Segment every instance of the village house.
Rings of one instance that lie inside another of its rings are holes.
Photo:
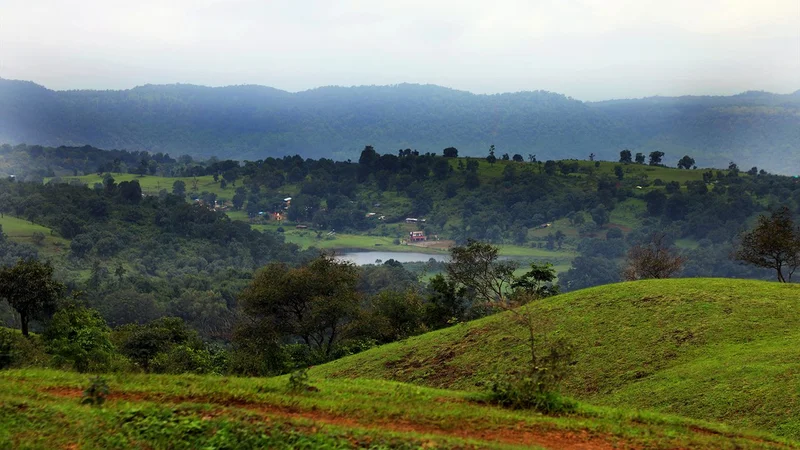
[[[427,239],[425,235],[424,231],[413,231],[409,233],[409,242],[419,242],[426,241]]]

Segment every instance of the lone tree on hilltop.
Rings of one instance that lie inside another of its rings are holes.
[[[454,158],[458,157],[458,150],[454,147],[448,147],[443,150],[443,156],[447,158]]]
[[[660,151],[654,151],[649,154],[649,165],[654,166],[660,165],[662,162],[662,158],[664,157],[665,153]]]
[[[743,234],[740,238],[740,243],[735,255],[735,259],[757,266],[776,270],[778,282],[786,282],[790,280],[793,274],[800,264],[800,228],[794,224],[790,210],[784,206],[773,212],[770,217],[763,215],[758,218],[758,225],[752,230]]]
[[[491,145],[489,150],[489,154],[486,158],[487,162],[491,163],[489,164],[493,164],[495,163],[497,159],[495,155],[495,146]]]
[[[656,233],[651,236],[650,241],[643,244],[638,244],[630,249],[627,256],[627,266],[623,272],[623,277],[628,281],[633,281],[643,279],[659,279],[670,278],[681,270],[686,260],[685,258],[677,254],[667,245],[665,233]]]
[[[688,170],[692,168],[695,164],[695,160],[688,155],[686,155],[680,159],[677,165],[678,169],[684,169]]]
[[[36,260],[19,260],[14,266],[3,268],[0,272],[0,298],[6,299],[9,303],[20,315],[21,331],[24,336],[29,336],[29,323],[31,319],[39,318],[54,311],[58,299],[64,294],[65,286],[53,279],[53,267],[48,263],[42,263]]]
[[[632,161],[632,154],[630,150],[626,149],[620,152],[620,157],[619,162],[628,164],[633,162]]]

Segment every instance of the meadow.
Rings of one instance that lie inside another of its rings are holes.
[[[632,282],[596,287],[541,300],[527,306],[536,318],[537,333],[549,339],[564,337],[576,347],[575,365],[563,384],[566,394],[597,405],[651,410],[688,417],[723,422],[735,427],[760,429],[793,439],[800,439],[800,417],[796,412],[800,397],[800,379],[795,368],[800,352],[795,344],[800,338],[800,286],[758,281],[726,279],[675,279]],[[494,373],[515,374],[524,367],[528,351],[523,330],[507,312],[393,343],[314,368],[312,372],[317,377],[350,377],[392,380],[439,388],[479,391]]]
[[[87,375],[49,370],[23,369],[0,371],[0,445],[4,448],[48,449],[125,449],[129,448],[174,449],[277,448],[281,449],[410,448],[512,449],[519,448],[589,448],[594,449],[635,448],[762,449],[795,448],[792,442],[761,432],[743,430],[721,424],[637,410],[580,405],[575,413],[556,417],[531,412],[502,409],[486,403],[486,398],[479,394],[429,388],[388,381],[353,379],[330,380],[317,376],[292,390],[286,376],[268,379],[212,376],[111,374],[106,376],[108,391],[101,406],[82,404],[83,391],[92,383]]]

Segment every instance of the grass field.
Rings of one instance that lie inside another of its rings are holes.
[[[156,195],[163,189],[172,192],[173,184],[179,180],[184,181],[186,187],[185,189],[187,194],[206,192],[217,194],[218,198],[223,198],[229,200],[233,197],[236,187],[229,184],[225,189],[221,189],[219,181],[215,183],[212,176],[190,177],[165,177],[148,175],[144,176],[133,174],[111,173],[116,183],[120,183],[124,181],[138,181],[144,194],[149,195]],[[76,180],[91,187],[96,183],[103,183],[103,175],[93,174],[75,177],[62,177],[61,180],[65,182]],[[195,185],[195,180],[197,189],[194,189]]]
[[[729,426],[645,412],[580,405],[576,413],[552,418],[527,411],[511,411],[487,405],[481,395],[455,391],[447,391],[385,381],[310,379],[314,391],[288,392],[287,378],[253,379],[207,376],[108,375],[109,394],[102,408],[79,404],[83,392],[89,383],[89,376],[73,373],[43,370],[0,371],[0,448],[93,449],[298,448],[304,449],[375,448],[548,448],[559,449],[666,448],[741,449],[792,448],[791,442],[762,433],[743,431]]]
[[[69,250],[69,241],[51,233],[51,229],[25,220],[7,215],[0,219],[0,225],[4,234],[14,241],[34,245],[33,234],[37,232],[42,233],[45,237],[42,245],[36,247],[42,252],[49,255],[61,253]]]
[[[564,386],[566,392],[582,400],[601,405],[655,410],[661,412],[728,423],[732,426],[765,430],[793,439],[800,439],[800,375],[797,364],[800,354],[800,286],[756,281],[725,279],[675,279],[616,284],[583,290],[547,299],[529,306],[539,319],[539,334],[564,336],[576,346],[576,363]],[[377,348],[314,368],[316,377],[362,377],[400,381],[435,387],[474,390],[496,373],[512,373],[523,365],[528,351],[522,339],[523,331],[505,313]]]

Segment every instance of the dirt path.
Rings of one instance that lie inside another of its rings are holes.
[[[421,424],[406,420],[388,420],[383,417],[368,421],[362,418],[354,418],[329,412],[305,410],[256,402],[235,401],[227,402],[204,397],[191,397],[171,396],[143,393],[121,393],[109,395],[108,401],[125,401],[129,402],[154,401],[168,403],[196,403],[211,404],[226,408],[243,409],[265,415],[273,419],[306,419],[315,423],[365,431],[374,430],[405,433],[416,433],[434,436],[465,439],[525,446],[538,446],[551,449],[582,450],[630,449],[635,447],[628,445],[609,436],[593,435],[585,431],[576,432],[533,427],[528,424],[520,423],[514,428],[504,427],[489,429],[446,429],[428,424]],[[81,389],[67,388],[48,388],[41,391],[58,397],[79,398],[83,395]],[[215,414],[224,416],[224,408]]]

